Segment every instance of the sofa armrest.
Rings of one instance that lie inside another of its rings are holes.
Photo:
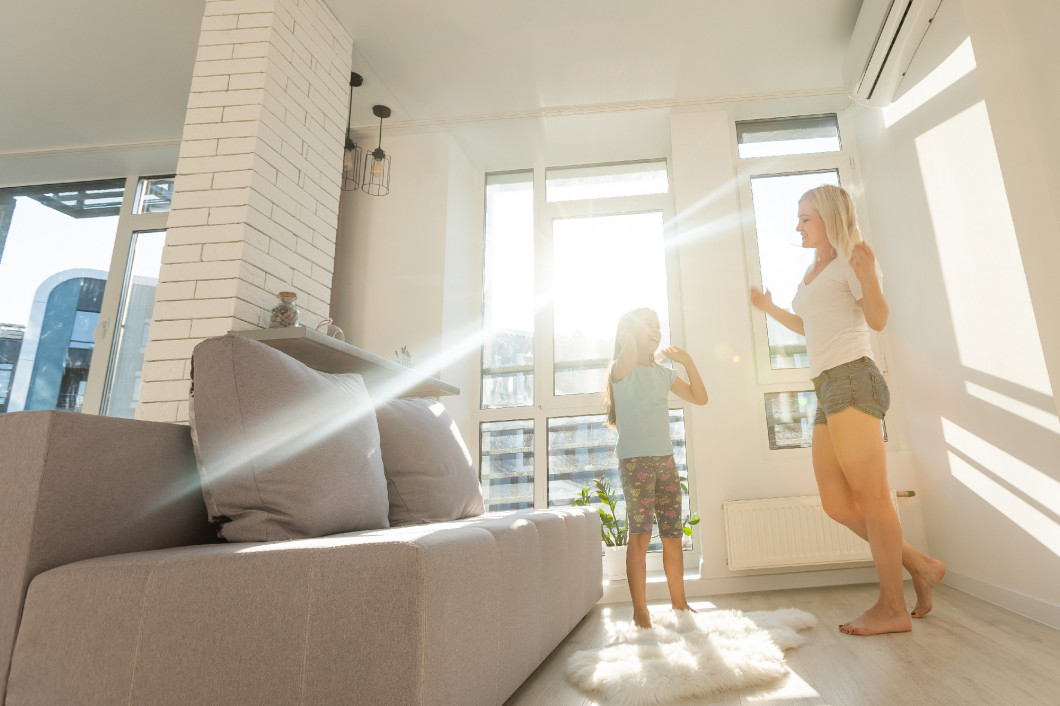
[[[0,573],[0,694],[3,689],[27,585],[35,575],[68,563],[108,555],[216,541],[203,502],[188,428],[180,425],[111,418],[66,412],[47,411],[0,414],[0,555],[4,558]]]

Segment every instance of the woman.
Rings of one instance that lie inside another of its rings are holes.
[[[880,286],[881,274],[871,248],[861,239],[852,198],[843,188],[826,184],[809,191],[799,199],[798,227],[804,248],[814,248],[817,256],[801,282],[793,302],[794,314],[773,304],[770,293],[751,287],[751,303],[786,327],[806,337],[810,371],[818,401],[812,441],[813,466],[824,509],[828,515],[868,541],[881,586],[878,601],[861,616],[839,627],[843,633],[865,635],[911,630],[911,621],[904,602],[902,566],[910,572],[918,600],[911,616],[921,618],[932,609],[932,590],[945,573],[945,564],[922,553],[904,541],[888,485],[881,422],[889,405],[889,389],[873,359],[868,330],[883,330],[890,312]]]

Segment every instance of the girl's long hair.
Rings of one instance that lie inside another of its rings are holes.
[[[853,201],[848,191],[841,187],[830,185],[821,185],[808,191],[799,199],[800,203],[805,202],[815,209],[825,224],[828,241],[835,249],[844,262],[849,260],[854,247],[863,240],[859,227]]]
[[[622,333],[630,331],[641,316],[648,315],[657,316],[653,309],[647,308],[638,308],[624,314],[619,318],[612,355],[606,370],[607,377],[604,395],[605,406],[607,414],[606,424],[610,427],[616,427],[617,421],[614,402],[613,389],[611,381],[611,368],[621,351],[619,345],[619,338]]]

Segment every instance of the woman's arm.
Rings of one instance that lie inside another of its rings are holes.
[[[708,394],[697,368],[689,354],[685,351],[675,346],[671,346],[661,351],[663,355],[673,361],[682,364],[689,378],[688,383],[677,376],[670,390],[680,398],[697,405],[705,405],[708,401]]]
[[[764,291],[756,286],[752,286],[750,292],[751,303],[753,307],[765,312],[785,327],[801,335],[805,335],[803,320],[792,312],[782,309],[772,302],[771,293]]]
[[[620,352],[612,364],[610,372],[610,378],[612,382],[616,382],[622,379],[631,373],[634,369],[636,365],[638,356],[638,349],[635,338],[631,335],[627,333],[619,335]]]
[[[876,260],[873,252],[866,243],[862,242],[855,246],[850,259],[850,265],[862,286],[863,296],[858,302],[865,316],[866,322],[873,330],[880,331],[885,327],[889,316],[889,306],[882,292],[876,269]]]

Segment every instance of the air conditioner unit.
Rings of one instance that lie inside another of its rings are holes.
[[[888,105],[893,99],[904,75],[933,18],[942,0],[863,0],[845,59],[843,70],[844,80],[854,101],[864,105],[879,107]]]

